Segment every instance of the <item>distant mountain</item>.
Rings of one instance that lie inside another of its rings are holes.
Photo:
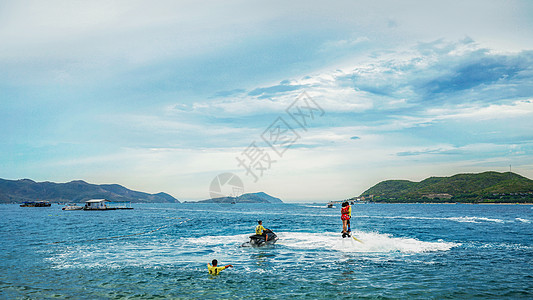
[[[234,203],[232,202],[239,203],[284,203],[281,199],[271,196],[263,192],[258,192],[256,193],[250,193],[244,194],[238,197],[223,197],[204,200],[197,202],[200,203]]]
[[[237,202],[241,202],[266,203],[284,203],[281,199],[271,196],[263,192],[259,192],[255,193],[250,193],[244,194],[236,198]]]
[[[375,202],[459,202],[476,203],[485,202],[489,203],[522,202],[533,202],[533,180],[524,177],[515,173],[507,172],[503,173],[495,172],[484,172],[476,174],[459,174],[449,177],[431,177],[419,182],[414,182],[406,180],[387,180],[379,183],[362,193],[360,197],[370,198]]]
[[[139,203],[151,203],[155,202],[174,203],[179,203],[179,201],[170,195],[165,193],[150,194],[131,190],[117,184],[103,184],[101,185],[91,184],[81,180],[72,181],[67,183],[41,182],[36,182],[30,179],[10,180],[0,179],[0,203],[20,203],[26,201],[32,201],[41,200],[53,202],[69,202],[80,203],[90,199],[95,199],[104,198],[113,201],[129,201]]]

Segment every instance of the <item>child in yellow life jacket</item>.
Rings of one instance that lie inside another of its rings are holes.
[[[350,226],[351,211],[351,207],[348,202],[344,202],[342,205],[341,212],[341,218],[343,226],[343,231],[342,229],[343,237],[345,237],[351,231]]]

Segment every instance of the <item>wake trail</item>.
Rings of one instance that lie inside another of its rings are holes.
[[[332,232],[315,233],[303,232],[282,232],[276,233],[279,239],[275,247],[282,246],[287,249],[298,250],[318,250],[347,252],[374,253],[401,252],[402,253],[419,253],[439,251],[447,251],[454,247],[460,246],[462,244],[442,241],[432,242],[422,241],[414,238],[402,237],[394,237],[389,234],[383,234],[372,232],[353,231],[353,235],[362,241],[362,243],[350,238],[342,238],[340,233]],[[207,247],[218,245],[240,245],[247,240],[249,234],[236,234],[238,235],[220,236],[205,236],[197,238],[189,238],[185,241],[194,245],[201,244]]]

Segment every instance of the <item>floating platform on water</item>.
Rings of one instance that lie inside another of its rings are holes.
[[[93,211],[114,210],[129,210],[133,209],[130,202],[122,202],[125,206],[108,206],[107,203],[112,201],[105,199],[92,199],[84,202],[86,203],[82,210]],[[126,205],[129,203],[129,207]]]
[[[111,210],[131,210],[134,208],[130,207],[115,207],[97,208],[88,208],[84,207],[83,210],[90,211],[94,211]]]

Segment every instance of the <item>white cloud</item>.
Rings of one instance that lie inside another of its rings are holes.
[[[371,41],[368,37],[364,36],[359,36],[353,38],[336,40],[328,41],[325,42],[320,50],[324,52],[337,51],[341,49],[343,49],[352,50],[355,46],[359,46],[363,43]]]
[[[213,44],[223,46],[240,37],[246,30],[235,31],[234,27],[250,28],[264,21],[267,16],[256,18],[232,10],[218,2],[210,2],[211,9],[206,9],[193,1],[163,1],[156,3],[149,3],[145,1],[94,1],[88,2],[54,1],[45,3],[37,1],[11,3],[6,5],[0,32],[0,38],[11,42],[3,44],[3,57],[23,57],[27,59],[44,56],[55,56],[59,54],[68,59],[86,57],[101,59],[127,59],[131,62],[145,63],[147,61],[160,60],[165,57],[186,56],[214,51]],[[220,13],[213,13],[218,9]],[[240,26],[244,23],[249,26]]]
[[[528,115],[533,115],[533,100],[517,100],[507,104],[492,104],[488,106],[471,105],[460,106],[452,108],[432,108],[427,110],[427,113],[437,119],[464,119],[469,120],[484,121],[496,119],[511,119],[517,117],[522,117]]]
[[[463,106],[467,103],[484,103],[489,106],[491,102],[514,101],[533,91],[533,73],[528,63],[533,57],[527,53],[492,54],[488,49],[479,48],[470,38],[459,42],[447,42],[440,40],[433,43],[421,44],[407,51],[395,52],[340,70],[320,72],[300,78],[290,78],[281,83],[259,88],[249,92],[244,90],[194,105],[200,110],[240,115],[251,115],[281,112],[304,90],[327,112],[364,112],[369,110],[388,111],[400,111],[407,114],[411,114],[423,108],[430,110],[451,109],[455,106]]]

